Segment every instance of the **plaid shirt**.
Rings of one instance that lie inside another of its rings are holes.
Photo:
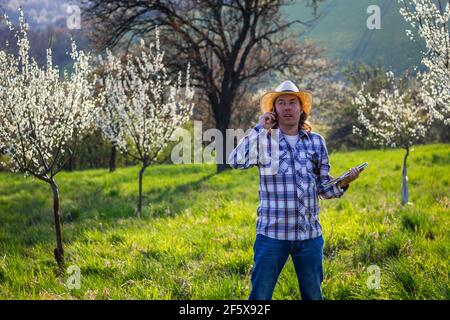
[[[230,155],[228,161],[231,167],[238,169],[246,169],[258,165],[260,178],[259,189],[259,206],[257,212],[258,217],[256,229],[257,233],[273,238],[283,240],[304,240],[319,237],[322,233],[318,217],[319,211],[318,198],[324,199],[337,198],[341,197],[349,186],[342,188],[335,185],[324,188],[323,184],[334,178],[329,175],[330,165],[324,138],[316,133],[300,130],[295,148],[291,147],[280,130],[276,130],[277,134],[270,134],[258,124],[254,129],[241,140]],[[274,162],[276,171],[272,172],[268,171],[270,166],[274,167]],[[278,150],[274,149],[274,142],[278,144]],[[277,135],[278,139],[273,138]]]

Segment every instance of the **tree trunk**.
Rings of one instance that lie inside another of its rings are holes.
[[[70,155],[70,157],[68,161],[67,167],[67,171],[72,172],[74,168],[74,156],[72,155]]]
[[[402,180],[402,206],[408,203],[408,186],[407,167],[407,158],[409,154],[409,146],[406,146],[406,152],[403,163]]]
[[[139,191],[138,204],[137,215],[139,218],[142,212],[142,185],[143,175],[145,170],[147,166],[144,164],[140,170],[139,173]]]
[[[218,158],[217,159],[217,173],[218,173],[222,172],[231,168],[227,163],[228,156],[226,148],[227,143],[226,130],[226,129],[219,128],[223,138],[222,153],[222,159]]]
[[[227,140],[226,130],[229,126],[231,115],[231,97],[223,93],[221,98],[222,102],[220,106],[215,110],[220,110],[215,113],[216,128],[220,130],[223,138],[222,153],[222,157],[216,156],[217,165],[217,174],[231,168],[227,163],[228,155],[226,152]]]
[[[62,266],[64,263],[64,253],[62,239],[60,219],[59,193],[57,184],[52,178],[49,183],[50,183],[52,189],[53,195],[53,199],[54,219],[55,223],[56,241],[57,246],[54,250],[55,259],[59,266]]]
[[[116,146],[112,146],[111,151],[109,165],[109,172],[114,172],[116,169]]]

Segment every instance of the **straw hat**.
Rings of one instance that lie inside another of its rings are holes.
[[[312,104],[312,93],[308,91],[300,91],[296,85],[292,81],[287,80],[282,83],[273,91],[265,93],[261,99],[260,106],[262,113],[273,111],[274,102],[277,97],[284,94],[292,94],[300,98],[302,105],[303,112],[309,115],[311,110]]]

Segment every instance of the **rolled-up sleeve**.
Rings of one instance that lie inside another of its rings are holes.
[[[258,163],[258,137],[265,129],[258,124],[247,135],[243,137],[234,149],[230,154],[228,158],[228,163],[232,168],[239,169],[246,169],[252,167]]]
[[[330,168],[328,153],[325,141],[321,136],[320,141],[320,161],[319,166],[320,166],[319,189],[319,197],[322,199],[340,198],[345,192],[348,189],[349,185],[342,188],[336,185],[331,185],[327,187],[324,187],[324,185],[334,178],[329,174]]]

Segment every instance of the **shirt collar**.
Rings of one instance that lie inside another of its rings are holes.
[[[308,132],[309,131],[307,131],[302,128],[301,128],[299,132],[300,137],[305,136],[306,136],[306,137],[309,141],[310,139]]]
[[[304,137],[306,137],[309,141],[310,139],[308,132],[302,128],[299,131],[298,136],[299,134],[300,139]],[[280,128],[279,132],[280,136],[280,139],[285,139],[285,135],[281,130]]]

